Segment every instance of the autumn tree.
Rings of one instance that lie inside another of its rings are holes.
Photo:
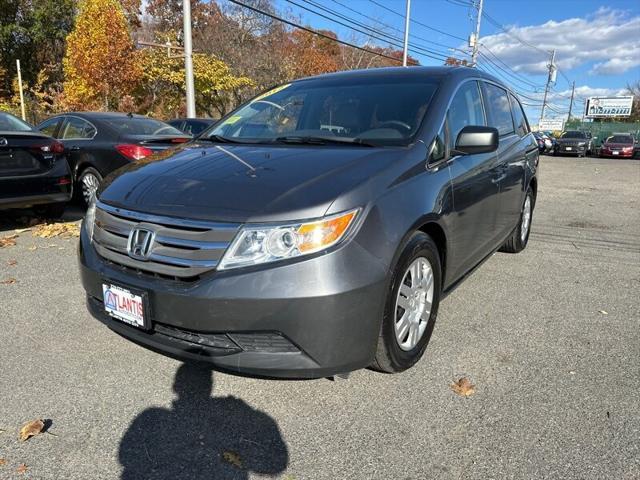
[[[289,59],[290,72],[292,77],[296,78],[337,71],[340,52],[339,44],[330,39],[337,39],[336,33],[330,31],[324,30],[319,31],[324,37],[304,30],[294,30],[291,34],[285,51]]]
[[[79,9],[74,29],[67,38],[67,50],[63,62],[65,78],[64,88],[66,105],[72,109],[106,109],[117,108],[119,99],[131,93],[142,75],[137,54],[132,40],[124,10],[119,0],[80,0]]]
[[[185,83],[184,62],[183,58],[169,57],[164,49],[145,49],[141,56],[143,73],[138,94],[140,98],[139,102],[144,108],[143,113],[152,113],[161,117],[166,118],[183,109],[185,94]],[[194,82],[196,97],[196,106],[200,114],[206,114],[212,117],[219,117],[235,106],[242,90],[254,86],[253,81],[247,77],[233,75],[228,65],[211,55],[196,52],[193,56],[194,72]]]

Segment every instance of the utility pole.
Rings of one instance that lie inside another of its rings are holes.
[[[404,33],[403,57],[403,66],[405,67],[407,66],[408,50],[409,30],[410,18],[410,6],[411,0],[406,0],[405,28]]]
[[[567,121],[570,121],[571,119],[572,110],[574,98],[575,88],[575,81],[573,81],[572,86],[572,90],[570,102],[569,111]]]
[[[195,95],[193,71],[192,46],[191,15],[191,9],[190,0],[183,0],[183,37],[184,49],[185,67],[186,89],[186,96],[187,118],[193,118],[196,116],[195,107]]]
[[[541,111],[541,115],[540,120],[543,120],[546,108],[547,102],[548,93],[551,83],[555,82],[556,73],[555,66],[554,61],[555,63],[555,54],[556,52],[554,48],[551,53],[551,59],[550,63],[548,67],[549,69],[548,78],[545,89],[543,103]]]
[[[472,47],[472,54],[471,63],[474,68],[476,65],[479,48],[479,38],[483,5],[483,0],[479,0],[478,7],[477,5],[478,11],[475,31],[472,35],[472,41],[470,46]]]
[[[20,61],[18,58],[16,61],[17,72],[18,78],[19,92],[21,108],[21,115],[23,120],[26,121],[25,106],[24,102],[23,87],[22,83],[21,70]]]

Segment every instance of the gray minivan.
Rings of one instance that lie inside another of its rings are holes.
[[[503,83],[476,69],[458,67],[412,67],[350,71],[297,80],[259,95],[222,119],[193,142],[125,166],[106,178],[82,225],[79,254],[81,275],[90,314],[119,334],[143,346],[176,358],[206,361],[219,369],[258,376],[304,378],[334,375],[369,366],[384,372],[404,371],[420,359],[432,334],[440,300],[497,250],[516,253],[527,246],[537,189],[538,148],[518,99]]]

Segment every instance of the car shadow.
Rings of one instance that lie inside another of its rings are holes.
[[[170,408],[148,408],[135,418],[122,438],[119,449],[119,461],[123,468],[121,480],[153,479],[158,480],[193,479],[240,480],[249,478],[249,474],[276,475],[284,471],[288,464],[288,449],[275,420],[265,413],[255,409],[237,397],[212,397],[213,371],[200,365],[184,363],[176,372],[173,389],[177,396]]]
[[[61,218],[57,219],[47,218],[40,217],[33,209],[22,209],[0,210],[0,233],[9,233],[13,230],[27,228],[35,224],[46,222],[74,222],[84,219],[85,209],[80,206],[73,204],[68,204]]]

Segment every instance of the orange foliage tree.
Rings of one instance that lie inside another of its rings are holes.
[[[120,98],[132,93],[141,76],[138,55],[131,37],[126,16],[121,4],[118,0],[81,0],[74,29],[67,38],[67,48],[63,63],[65,77],[64,88],[64,99],[67,109],[104,109],[117,108]]]
[[[287,43],[283,47],[285,56],[288,60],[288,67],[289,73],[292,78],[296,78],[337,71],[340,52],[339,44],[330,40],[303,30],[294,30],[290,35]],[[334,32],[323,30],[319,30],[319,32],[330,37],[337,38]]]

